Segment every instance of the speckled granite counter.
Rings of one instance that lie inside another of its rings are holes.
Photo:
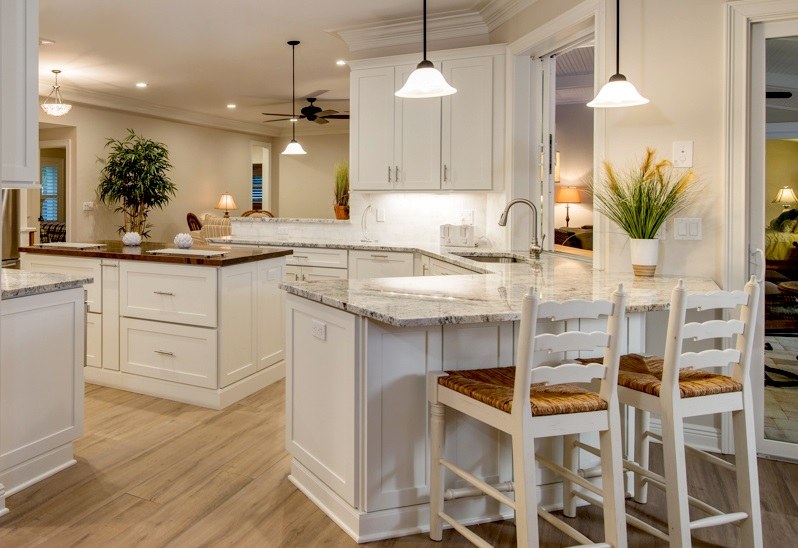
[[[1,296],[3,300],[80,287],[85,284],[92,282],[92,278],[49,273],[25,271],[3,268],[1,276],[2,291]]]

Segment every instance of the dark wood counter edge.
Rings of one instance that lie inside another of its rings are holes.
[[[191,249],[215,251],[224,250],[226,255],[210,257],[153,254],[148,251],[173,247],[173,245],[160,243],[147,243],[135,248],[128,248],[114,243],[107,243],[106,248],[88,249],[62,248],[31,246],[20,247],[19,252],[24,253],[41,254],[93,258],[127,260],[205,266],[222,267],[280,257],[289,255],[293,253],[292,249],[273,247],[254,247],[250,248],[239,246],[232,247],[218,246],[195,246]]]

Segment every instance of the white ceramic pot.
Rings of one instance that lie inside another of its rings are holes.
[[[630,239],[631,261],[634,273],[636,276],[654,276],[658,259],[658,239]]]

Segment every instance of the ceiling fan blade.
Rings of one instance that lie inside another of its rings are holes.
[[[278,119],[274,119],[266,120],[262,121],[265,123],[269,122],[288,121],[292,119],[293,118],[280,118]]]
[[[338,111],[334,110],[324,110],[317,113],[316,112],[316,116],[327,116],[331,115],[338,114]]]
[[[271,116],[284,116],[282,117],[288,116],[292,116],[292,114],[288,113],[272,113],[264,112],[261,114]]]
[[[315,123],[320,124],[328,124],[329,122],[327,119],[319,117],[318,117],[314,120],[313,120]]]
[[[766,91],[766,98],[773,98],[788,99],[792,97],[792,92],[786,91]]]
[[[325,116],[325,118],[330,119],[349,119],[351,115],[347,114],[334,114],[336,115],[331,115]]]
[[[319,89],[321,90],[316,90],[303,96],[304,99],[313,98],[317,98],[321,95],[330,91],[331,90],[325,89]]]

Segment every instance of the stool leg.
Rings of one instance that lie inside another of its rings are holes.
[[[645,469],[649,470],[649,464],[650,442],[647,435],[649,429],[650,419],[650,413],[639,409],[635,408],[634,433],[634,461],[640,466]],[[640,474],[634,474],[634,500],[639,503],[647,503],[648,484]]]
[[[513,467],[515,502],[515,513],[517,544],[518,548],[527,547],[539,547],[537,515],[536,482],[536,469],[534,439],[530,436],[524,436],[522,432],[512,432]]]
[[[669,545],[674,548],[691,547],[689,509],[687,495],[686,461],[685,456],[683,424],[681,415],[678,411],[678,399],[675,404],[663,406],[661,418],[663,447],[664,473],[666,488],[667,509],[669,536]]]
[[[442,472],[443,468],[440,463],[444,447],[445,419],[445,409],[442,404],[430,402],[430,487],[429,498],[430,528],[429,532],[431,540],[442,541],[442,520],[439,514],[443,509],[444,497]]]
[[[578,439],[578,435],[565,435],[563,438],[563,467],[569,470],[574,474],[578,474],[578,449],[573,445]],[[562,479],[563,514],[568,517],[575,517],[576,513],[577,499],[572,493],[574,487],[573,482],[569,480],[565,475]]]
[[[743,409],[732,412],[734,433],[736,474],[739,509],[747,513],[749,517],[740,524],[740,537],[739,546],[758,548],[763,547],[760,503],[753,412],[753,404],[750,390],[743,390]]]
[[[608,414],[608,430],[599,432],[600,441],[603,501],[605,542],[617,547],[627,547],[625,504],[625,494],[623,477],[621,425],[618,402],[610,402]]]

